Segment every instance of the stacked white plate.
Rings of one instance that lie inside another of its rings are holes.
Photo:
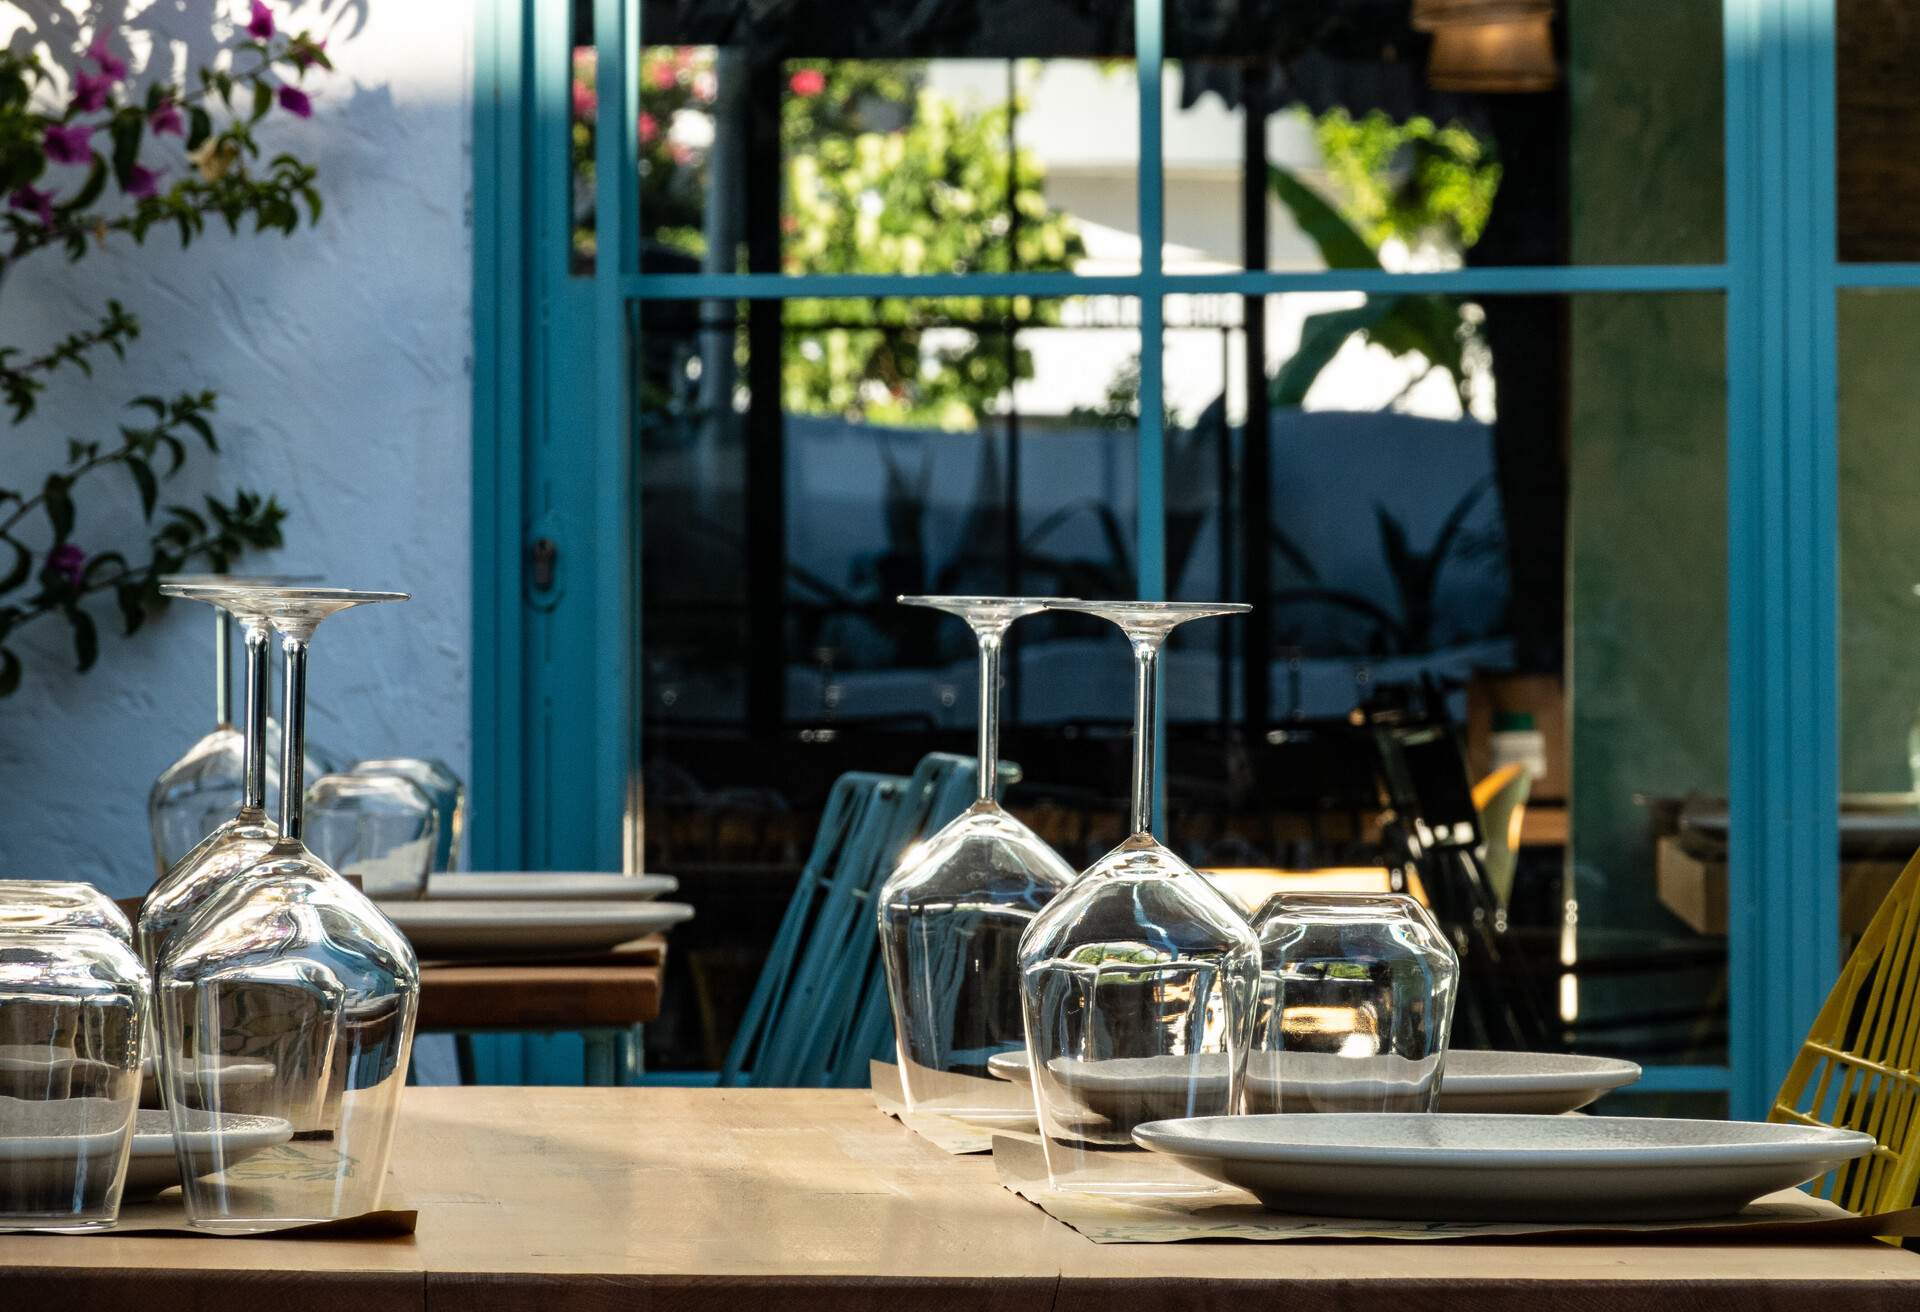
[[[382,908],[423,957],[446,958],[577,955],[601,952],[692,919],[694,909],[683,903],[659,901],[660,895],[677,890],[677,881],[668,876],[628,876],[598,872],[503,872],[431,875],[425,900],[381,902]]]
[[[1639,1078],[1642,1068],[1628,1061],[1557,1053],[1518,1053],[1457,1049],[1447,1053],[1437,1110],[1452,1113],[1523,1113],[1551,1115],[1575,1110]],[[1193,1061],[1183,1057],[1059,1063],[1055,1069],[1063,1085],[1096,1110],[1107,1103],[1145,1106],[1156,1098],[1166,1102],[1173,1115],[1195,1077],[1202,1085],[1226,1083],[1224,1055],[1203,1054]],[[1288,1098],[1297,1090],[1305,1100],[1322,1091],[1335,1098],[1343,1070],[1362,1068],[1359,1062],[1323,1054],[1259,1054],[1250,1057],[1247,1078],[1249,1092],[1273,1096],[1274,1085]],[[987,1064],[992,1075],[1022,1083],[1031,1082],[1027,1052],[1018,1050],[994,1055]]]
[[[1870,1135],[1816,1126],[1676,1119],[1465,1114],[1339,1113],[1190,1118],[1141,1124],[1132,1133],[1137,1145],[1175,1157],[1205,1176],[1247,1189],[1273,1210],[1297,1214],[1435,1221],[1661,1221],[1730,1215],[1762,1195],[1802,1184],[1874,1149]]]

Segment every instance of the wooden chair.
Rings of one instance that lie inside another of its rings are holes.
[[[1877,1212],[1911,1206],[1920,1182],[1920,857],[1918,853],[1907,865],[1865,931],[1813,1025],[1775,1101],[1769,1120],[1861,1130],[1873,1136],[1878,1147],[1816,1183],[1814,1191],[1857,1213]]]

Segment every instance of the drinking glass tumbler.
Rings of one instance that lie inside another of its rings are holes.
[[[1260,994],[1246,1088],[1247,1112],[1415,1112],[1435,1109],[1458,987],[1458,956],[1424,907],[1408,895],[1279,893],[1270,898],[1254,915],[1262,957]]]
[[[149,995],[148,975],[129,945],[116,934],[96,927],[0,926],[0,1230],[88,1231],[109,1228],[117,1219],[138,1105],[142,1022]]]
[[[315,856],[340,873],[358,877],[367,896],[389,900],[414,900],[425,896],[440,833],[437,809],[424,791],[403,776],[346,774],[324,775],[309,788],[306,804],[306,844]]]

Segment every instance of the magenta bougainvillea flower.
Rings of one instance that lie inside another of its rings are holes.
[[[48,570],[63,576],[73,587],[79,587],[82,583],[87,556],[83,549],[72,543],[63,543],[50,553],[48,559]]]
[[[268,41],[275,35],[276,28],[273,13],[262,0],[251,0],[249,20],[247,24],[247,31],[255,40]]]
[[[639,140],[643,143],[651,143],[658,134],[658,125],[653,114],[643,111],[638,115],[637,126]]]
[[[277,91],[277,99],[280,106],[288,112],[300,118],[310,118],[312,113],[312,102],[307,93],[293,86],[282,85]]]
[[[44,134],[44,148],[49,159],[59,164],[87,164],[92,158],[90,139],[93,128],[84,124],[48,124]]]
[[[796,96],[809,97],[818,95],[825,89],[826,81],[824,73],[816,69],[802,69],[794,73],[790,79],[790,89]]]
[[[53,219],[53,196],[51,192],[42,191],[24,183],[12,192],[8,199],[8,207],[34,214],[43,226],[51,226]]]
[[[571,94],[573,115],[576,120],[590,121],[595,118],[597,107],[597,96],[595,88],[578,79],[572,83]]]
[[[85,53],[96,65],[103,76],[114,81],[125,80],[128,70],[126,64],[110,52],[108,44],[111,29],[103,26],[96,34],[92,42]]]
[[[677,71],[671,63],[663,61],[653,65],[648,77],[656,90],[670,90],[676,86],[678,79]]]
[[[137,198],[145,198],[154,195],[161,177],[161,173],[136,163],[131,167],[124,189],[127,194]]]
[[[82,72],[75,75],[71,102],[74,109],[80,112],[94,112],[104,108],[114,85],[114,80],[104,75],[91,74]]]
[[[184,121],[178,107],[170,101],[164,101],[149,114],[149,128],[154,135],[172,135],[184,137],[185,133]]]

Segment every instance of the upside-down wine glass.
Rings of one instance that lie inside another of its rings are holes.
[[[1429,1112],[1437,1106],[1457,990],[1459,958],[1424,906],[1405,894],[1281,893],[1271,897],[1251,918],[1261,949],[1261,986],[1244,1096],[1247,1112]]]
[[[170,939],[235,876],[265,857],[280,834],[267,812],[267,729],[272,631],[264,600],[272,585],[246,581],[164,583],[163,594],[213,605],[220,617],[237,616],[242,624],[245,644],[245,726],[240,804],[164,873],[141,905],[137,941],[141,957],[151,969],[157,966]]]
[[[157,874],[162,878],[196,845],[231,814],[234,803],[244,789],[244,738],[234,725],[230,667],[232,618],[226,609],[215,606],[215,727],[156,779],[149,796],[149,821]],[[220,583],[218,576],[168,576],[161,591],[175,596],[174,584]]]
[[[1023,1046],[1017,944],[1034,915],[1072,881],[1076,872],[1037,835],[997,804],[999,682],[1004,635],[1014,620],[1044,610],[1051,598],[902,596],[900,603],[937,609],[966,619],[976,636],[979,652],[978,784],[975,804],[926,841],[910,848],[880,891],[877,912],[905,1100],[909,1108],[974,1119],[1025,1120],[1025,1111],[1009,1107],[1007,1084],[990,1078],[988,1059]]]
[[[1132,645],[1136,674],[1131,834],[1034,918],[1019,946],[1027,1043],[1035,1101],[1051,1183],[1059,1189],[1112,1194],[1214,1193],[1220,1188],[1163,1157],[1133,1146],[1134,1126],[1159,1119],[1236,1113],[1252,1032],[1259,966],[1259,945],[1241,910],[1153,836],[1159,651],[1172,629],[1189,620],[1246,612],[1245,603],[1061,602],[1054,608],[1100,616],[1118,625]]]
[[[305,792],[302,783],[307,662],[313,631],[324,619],[350,606],[405,599],[405,594],[310,588],[252,589],[254,602],[280,636],[284,657],[285,742],[279,839],[262,860],[238,875],[171,939],[155,972],[163,1095],[175,1127],[187,1216],[197,1228],[235,1233],[361,1214],[378,1206],[407,1067],[418,1001],[418,962],[409,943],[372,901],[312,854],[302,841]],[[207,1114],[226,1110],[218,1066],[233,1058],[268,1063],[273,1077],[248,1089],[247,1111],[280,1117],[290,1122],[293,1138],[271,1157],[229,1162],[220,1129],[206,1132]]]
[[[235,725],[231,679],[231,634],[233,617],[225,607],[215,605],[215,727],[156,779],[149,796],[149,819],[157,876],[163,877],[230,815],[241,800],[245,781],[245,725]],[[185,595],[174,590],[177,586],[288,585],[312,580],[289,576],[239,576],[179,574],[162,577],[162,593]],[[268,753],[267,776],[271,783],[276,770],[272,757],[279,749],[280,727],[269,715],[266,726]],[[306,754],[309,773],[319,775],[321,754],[311,743]]]

